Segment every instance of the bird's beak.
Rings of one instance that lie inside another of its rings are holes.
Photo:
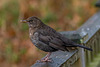
[[[19,22],[23,23],[27,23],[27,20],[22,20]]]

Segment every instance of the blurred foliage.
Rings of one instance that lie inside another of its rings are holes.
[[[98,10],[94,7],[96,0],[56,0],[58,1],[54,0],[1,0],[0,5],[0,47],[0,67],[28,67],[32,65],[38,58],[38,60],[42,58],[46,53],[38,49],[34,46],[33,45],[30,40],[28,34],[28,26],[27,24],[23,24],[19,22],[20,20],[25,19],[31,16],[36,16],[40,18],[44,23],[50,26],[58,31],[65,31],[74,30],[78,28],[80,26],[90,17]]]
[[[57,18],[55,14],[48,12],[50,13],[47,13],[45,17],[43,17],[42,21],[47,24],[47,23],[52,22],[56,22]]]
[[[28,25],[27,24],[23,24],[21,28],[22,31],[24,31],[28,30]]]

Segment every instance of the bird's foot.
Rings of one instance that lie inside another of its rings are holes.
[[[48,57],[52,54],[49,52],[45,57],[40,60],[36,61],[40,63],[43,62],[51,62],[50,58]]]
[[[51,60],[47,57],[41,60],[43,62],[51,62]]]
[[[47,62],[51,62],[51,60],[47,57],[40,60],[37,60],[37,63]]]

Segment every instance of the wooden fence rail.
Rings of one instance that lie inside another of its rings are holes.
[[[59,32],[62,34],[66,37],[74,41],[75,42],[79,43],[88,47],[92,48],[93,50],[92,52],[90,51],[85,50],[81,48],[80,48],[77,50],[71,52],[67,52],[66,50],[66,52],[62,51],[53,52],[51,56],[50,57],[52,61],[52,62],[36,63],[30,67],[100,67],[100,11],[99,11],[94,15],[90,18],[90,19],[86,21],[86,23],[81,26],[78,30],[74,31],[64,32]]]

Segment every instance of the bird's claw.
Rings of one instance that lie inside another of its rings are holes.
[[[43,62],[51,62],[51,61],[47,56],[47,58],[40,60]]]
[[[37,60],[37,63],[47,62],[51,62],[53,61],[48,58],[43,58],[45,59]]]

